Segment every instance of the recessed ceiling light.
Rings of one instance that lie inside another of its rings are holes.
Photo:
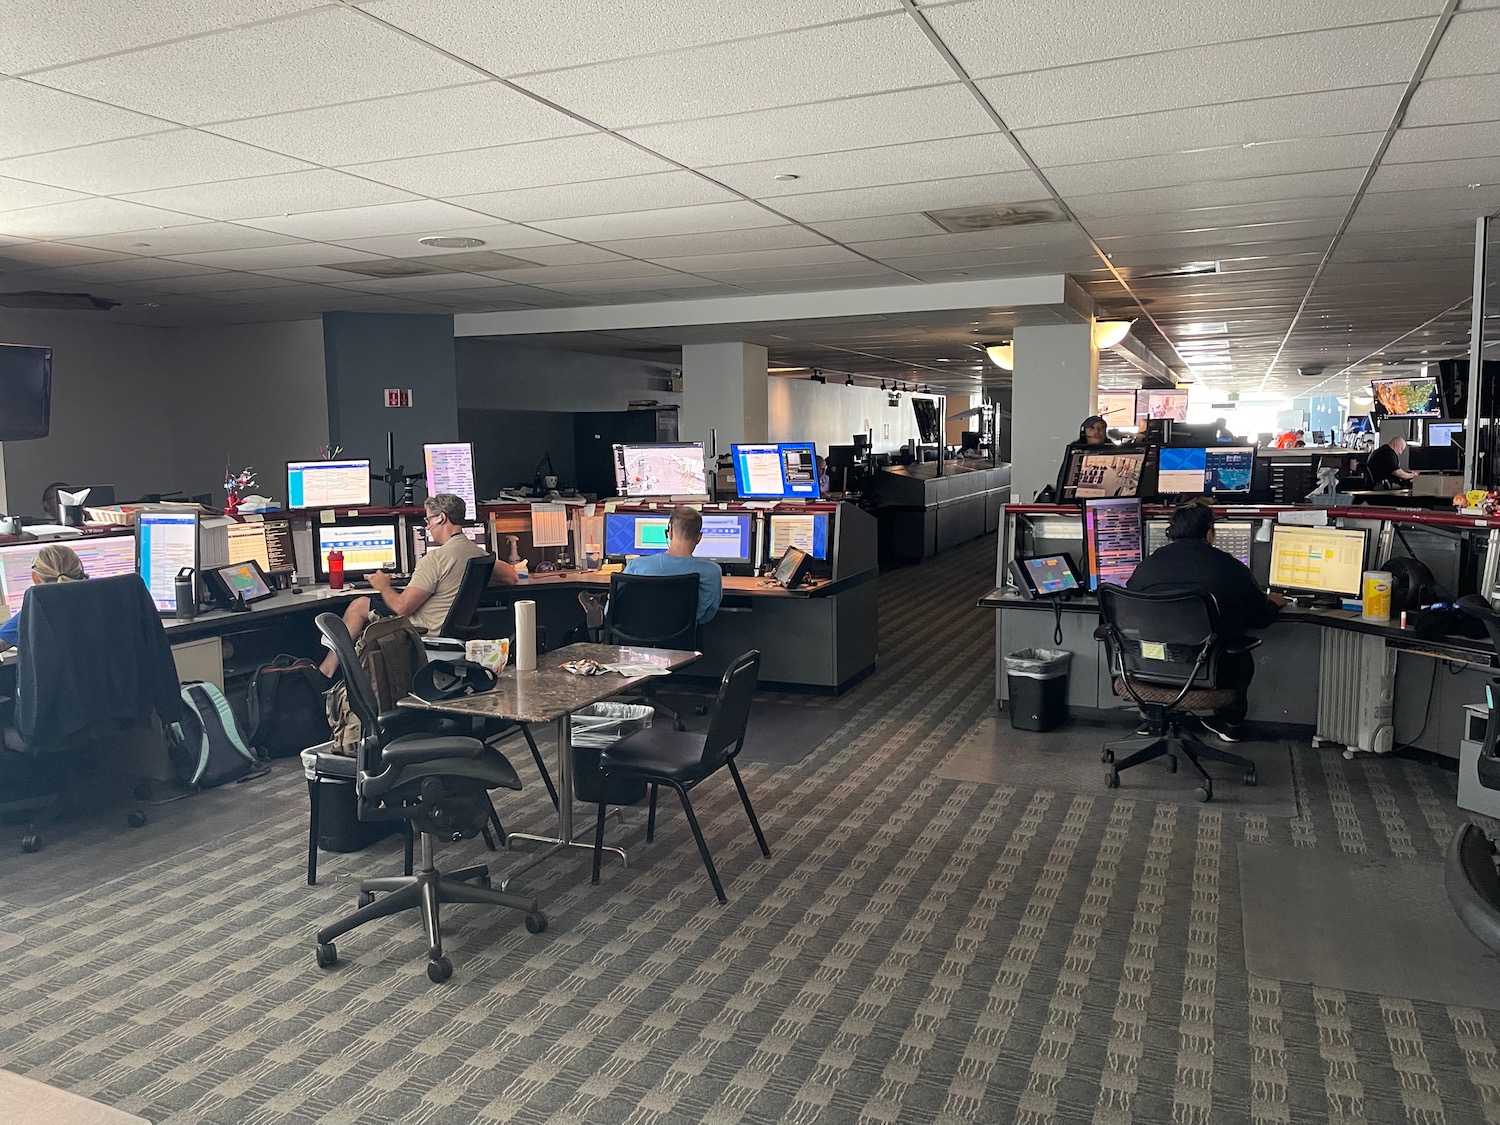
[[[780,181],[784,182],[797,180],[801,177],[797,174],[784,173],[774,175],[773,178],[776,181]]]
[[[418,240],[421,245],[438,248],[457,249],[467,249],[479,247],[485,245],[484,239],[469,237],[425,237]]]

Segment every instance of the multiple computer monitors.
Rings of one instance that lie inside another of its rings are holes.
[[[740,499],[819,499],[819,477],[813,443],[780,443],[776,444],[733,444],[731,449],[737,492]]]
[[[370,463],[368,459],[289,462],[287,466],[287,505],[293,509],[308,508],[365,507],[370,505]]]
[[[1271,588],[1291,594],[1313,594],[1325,602],[1336,603],[1341,598],[1360,598],[1367,536],[1366,530],[1300,526],[1277,523],[1272,530],[1269,584]]]
[[[605,556],[616,559],[632,556],[664,553],[668,546],[669,514],[612,512],[605,515]],[[695,557],[731,564],[750,564],[753,560],[753,522],[750,513],[703,513],[703,537],[694,552]]]
[[[1109,449],[1097,452],[1085,449],[1076,449],[1071,452],[1062,477],[1061,498],[1064,502],[1096,498],[1135,498],[1140,490],[1147,454],[1145,449]]]
[[[1256,452],[1254,446],[1219,445],[1211,447],[1184,447],[1162,446],[1159,451],[1157,493],[1165,495],[1199,495],[1209,493],[1250,493]]]
[[[629,498],[663,498],[670,497],[706,499],[708,494],[702,441],[678,443],[618,444],[613,446],[617,494]]]
[[[1089,590],[1097,590],[1102,583],[1124,586],[1144,557],[1144,533],[1142,519],[1142,505],[1140,499],[1089,499],[1084,501],[1083,510],[1085,555]]]
[[[426,487],[429,496],[445,493],[458,496],[466,502],[466,516],[472,518],[477,515],[474,474],[473,445],[469,442],[449,442],[423,445]]]
[[[1372,380],[1371,386],[1378,411],[1389,417],[1441,417],[1444,413],[1437,379],[1430,376],[1415,376],[1411,377]]]

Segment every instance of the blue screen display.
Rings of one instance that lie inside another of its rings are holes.
[[[826,514],[778,514],[768,516],[768,558],[779,559],[784,555],[788,547],[795,547],[820,560],[826,559],[828,554],[829,518]]]
[[[605,515],[605,554],[613,558],[664,553],[667,549],[669,516],[665,514],[614,513]],[[703,515],[703,536],[693,556],[724,562],[750,562],[752,546],[752,516],[748,514],[710,514]]]
[[[820,497],[818,474],[814,446],[810,443],[782,443],[778,444],[748,445],[735,444],[731,447],[737,491],[740,499],[816,499]]]

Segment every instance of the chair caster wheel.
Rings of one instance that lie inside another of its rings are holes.
[[[533,934],[540,934],[548,928],[548,919],[541,911],[533,911],[525,914],[525,924],[528,931]]]
[[[1107,788],[1115,789],[1120,787],[1119,772],[1112,768],[1105,771],[1105,783]]]
[[[132,810],[127,817],[127,822],[130,827],[135,828],[142,828],[147,822],[147,817],[146,813],[140,810]]]
[[[1115,755],[1113,751],[1109,749],[1102,750],[1101,758],[1101,762],[1108,764],[1112,764],[1115,760]]]
[[[1205,786],[1200,786],[1196,791],[1197,799],[1201,802],[1209,802],[1212,798],[1212,789]]]
[[[672,727],[674,731],[681,732],[685,731],[686,729],[685,725],[679,715],[672,720]]]
[[[330,968],[337,964],[338,959],[335,944],[331,942],[323,943],[319,942],[317,946],[316,953],[317,964],[322,968]]]
[[[35,833],[28,833],[22,838],[21,845],[23,853],[34,853],[40,850],[42,843],[41,837]]]
[[[1257,786],[1258,780],[1256,770],[1252,768],[1244,772],[1243,777],[1244,784],[1248,786]]]
[[[375,896],[372,892],[366,891],[361,891],[357,897],[357,907],[363,908],[372,904],[375,900]]]
[[[427,969],[427,974],[433,983],[442,983],[452,976],[452,963],[446,956],[441,956],[428,962]]]

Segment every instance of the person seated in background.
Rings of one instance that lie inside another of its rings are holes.
[[[1285,432],[1278,437],[1276,443],[1276,448],[1281,449],[1295,448],[1300,444],[1304,444],[1305,431],[1299,430]]]
[[[468,515],[464,498],[440,492],[424,501],[424,532],[430,548],[418,562],[406,587],[397,591],[390,575],[379,571],[371,573],[368,579],[380,601],[364,595],[351,600],[342,617],[352,640],[356,641],[374,616],[404,616],[422,633],[435,633],[442,626],[458,594],[469,560],[488,553],[461,532]],[[489,584],[513,585],[519,581],[516,571],[508,562],[496,560]],[[325,676],[332,678],[339,667],[336,655],[329,651],[320,668]]]
[[[1069,445],[1069,449],[1110,447],[1114,445],[1108,435],[1108,424],[1103,417],[1096,415],[1087,418],[1080,424],[1078,438]]]
[[[31,566],[31,584],[36,585],[55,582],[85,580],[90,576],[85,572],[82,562],[73,550],[65,545],[52,543],[39,548]],[[21,615],[19,611],[0,627],[0,651],[17,646]]]
[[[1401,467],[1400,458],[1405,449],[1406,443],[1402,437],[1395,437],[1389,442],[1372,451],[1367,459],[1367,468],[1373,487],[1377,489],[1392,489],[1405,488],[1411,480],[1420,475],[1420,470],[1409,470]]]
[[[1221,638],[1231,643],[1243,639],[1249,630],[1267,627],[1274,621],[1287,599],[1264,592],[1247,566],[1234,557],[1214,547],[1214,514],[1206,498],[1198,498],[1175,509],[1166,532],[1168,542],[1139,564],[1127,583],[1127,589],[1147,594],[1210,593],[1218,604]],[[1250,652],[1220,652],[1217,670],[1219,687],[1235,689],[1234,701],[1201,721],[1204,727],[1226,742],[1239,742],[1248,706],[1248,688],[1254,675],[1254,663]]]
[[[702,625],[716,616],[722,599],[722,573],[718,564],[710,560],[697,558],[692,554],[702,539],[703,520],[700,512],[689,506],[678,506],[671,514],[668,526],[668,546],[665,553],[635,557],[626,564],[625,573],[636,575],[676,575],[693,573],[699,576],[697,622]]]
[[[1215,431],[1214,440],[1220,443],[1236,441],[1236,436],[1229,430],[1227,421],[1224,417],[1219,417],[1214,420],[1213,426]]]

